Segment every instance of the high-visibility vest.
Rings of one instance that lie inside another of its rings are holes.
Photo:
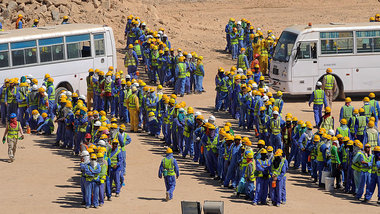
[[[362,164],[358,161],[354,163],[352,163],[351,168],[355,170],[360,172],[361,170]],[[362,156],[366,156],[361,152],[363,151],[358,151],[359,157],[360,155]],[[360,157],[357,158],[360,159]]]
[[[361,169],[362,172],[367,172],[371,173],[371,166],[370,168],[369,164],[362,164]],[[374,156],[370,154],[368,157],[364,154],[363,153],[363,157],[364,161],[368,163],[372,162],[373,157]]]
[[[271,119],[270,125],[272,134],[275,135],[281,134],[280,133],[281,131],[280,120],[278,117],[275,121],[274,118],[272,121]]]
[[[238,40],[243,40],[244,38],[244,31],[242,28],[238,33]]]
[[[379,115],[379,113],[377,108],[376,105],[377,107],[376,103],[377,105],[377,101],[375,99],[371,99],[373,100],[369,100],[371,101],[369,102],[371,106],[375,109],[377,115]]]
[[[239,63],[238,68],[244,69],[242,70],[247,70],[247,67],[244,59],[245,55],[244,54],[240,54],[238,57],[238,65]]]
[[[376,145],[377,147],[378,141],[378,135],[379,135],[377,130],[374,128],[369,128],[365,131],[367,132],[368,142],[371,146],[371,147],[373,150]]]
[[[310,156],[311,156],[311,160],[315,160],[317,155],[317,146],[314,146],[311,151]]]
[[[90,176],[86,174],[85,177],[86,177],[86,181],[89,181],[90,182],[94,180],[98,180],[99,178],[99,174],[94,174],[94,176]],[[96,170],[99,168],[99,164],[96,164],[95,168],[93,169]],[[90,169],[90,165],[86,166],[89,168],[87,169]]]
[[[7,137],[9,138],[18,139],[19,126],[20,124],[18,121],[17,124],[15,128],[13,128],[9,125],[11,124],[8,124],[8,130]]]
[[[332,90],[334,85],[335,79],[335,77],[333,75],[329,74],[324,76],[325,82],[325,90]]]
[[[337,158],[335,153],[331,153],[331,158],[330,156],[331,162],[332,163],[338,163],[338,156]],[[332,147],[338,148],[334,145]]]
[[[264,57],[267,57],[268,56],[268,52],[265,42],[264,38],[262,41],[261,39],[260,45],[261,45],[260,49],[261,53],[260,55]]]
[[[133,48],[137,55],[140,56],[141,54],[141,48],[139,44],[135,44]]]
[[[347,163],[348,159],[348,154],[345,148],[342,148],[342,163]]]
[[[253,161],[249,163],[248,163],[246,168],[245,171],[245,177],[248,181],[253,182],[254,182],[256,178],[255,178],[254,174],[255,170],[255,163],[254,165]],[[252,171],[249,177],[248,176],[249,171],[248,173],[249,166],[252,166]]]
[[[313,101],[315,105],[322,105],[324,101],[324,98],[325,94],[323,90],[321,89],[316,89],[314,92],[314,101]]]
[[[186,78],[186,64],[182,62],[183,63],[178,63],[179,72],[178,74],[178,78]]]
[[[264,121],[262,121],[262,118],[259,118],[259,132],[262,133],[266,133],[268,131],[267,128],[266,124],[268,120],[268,117],[264,116]]]
[[[323,157],[323,153],[320,151],[320,147],[324,144],[323,142],[319,142],[317,145],[317,161],[321,161],[320,162],[324,161]]]
[[[189,121],[192,119],[188,118],[185,120],[185,124],[184,131],[183,135],[188,138],[190,137],[190,131],[191,133],[190,128],[188,122]]]
[[[88,76],[86,77],[87,87],[87,93],[93,93],[93,89],[94,87],[93,83],[92,76]]]
[[[135,100],[137,96],[136,94],[131,94],[133,95],[130,95],[128,99],[129,99],[129,107],[128,105],[129,109],[136,109],[136,105]]]
[[[171,159],[169,159],[165,157],[163,160],[163,165],[164,171],[168,172],[163,174],[165,175],[163,176],[174,176],[175,174],[174,167],[173,158]]]
[[[360,116],[356,119],[358,119],[358,126],[357,135],[362,135],[364,134],[364,130],[367,124],[366,121],[366,117],[364,116]]]
[[[228,92],[227,82],[225,78],[221,78],[221,80],[219,76],[218,78],[219,80],[222,84],[220,87],[220,91],[224,92]]]
[[[8,88],[7,99],[7,103],[11,103],[16,102],[16,91],[17,93],[16,87],[11,88],[13,89]]]
[[[333,124],[334,126],[332,117],[331,115],[326,118],[322,119],[321,127],[324,128],[326,129],[324,130],[332,130],[333,128]]]
[[[107,82],[109,81],[105,81],[104,86],[104,90],[105,92],[109,92],[109,94],[112,90],[112,81]]]
[[[121,145],[121,150],[124,151],[126,151],[126,147],[125,149],[126,145],[125,144],[127,140],[128,136],[128,134],[124,132],[123,141],[124,143],[122,147]]]
[[[203,76],[204,75],[202,71],[200,69],[201,66],[203,66],[203,64],[201,61],[198,65],[197,63],[196,69],[194,73],[195,75],[199,76]]]
[[[53,84],[52,84],[48,87],[53,89],[52,90],[52,91],[48,98],[50,102],[51,101],[54,101],[55,99],[55,88]]]
[[[364,115],[368,118],[370,118],[372,115],[372,106],[368,104],[363,106],[364,110]]]
[[[372,157],[372,166],[371,173],[376,174],[378,175],[376,176],[380,176],[380,168],[377,167],[376,162],[376,158],[374,157]]]
[[[207,139],[207,143],[206,148],[208,152],[210,149],[215,153],[217,152],[217,148],[218,138],[219,138],[218,133],[214,138],[212,142],[211,141],[209,137]]]
[[[349,129],[348,128],[344,130],[343,131],[342,127],[338,127],[337,130],[339,131],[339,135],[340,134],[344,137],[349,137],[349,134],[348,136],[349,132]]]
[[[238,43],[238,36],[236,34],[238,33],[232,32],[231,35],[231,37],[235,35],[236,35],[235,38],[231,38],[231,45],[239,44]]]
[[[277,98],[276,100],[275,98],[274,106],[277,106],[280,110],[280,107],[283,102],[283,100],[279,98]]]
[[[39,96],[38,107],[38,109],[43,110],[48,110],[48,109],[45,102],[45,96]],[[41,101],[42,98],[42,103]]]
[[[248,148],[250,149],[246,149],[246,150],[243,154],[242,160],[239,165],[239,169],[242,171],[245,169],[243,168],[247,166],[247,161],[246,152],[250,152],[254,153],[253,152],[252,148]]]
[[[23,91],[25,90],[20,90],[23,88],[20,88],[19,92],[20,96],[20,100],[22,100],[21,103],[20,102],[18,106],[21,107],[26,107],[27,105],[27,99],[26,101],[27,94],[25,94],[25,92],[27,93],[26,91],[28,90],[25,88],[27,90]]]
[[[273,162],[271,168],[273,175],[276,175],[278,177],[281,173],[283,166],[285,162],[285,158],[282,158],[280,163],[278,167],[279,168],[275,168]]]
[[[350,105],[350,106],[345,105],[341,108],[343,108],[343,118],[347,120],[348,123],[348,120],[352,117],[353,113],[353,108],[354,110],[353,106]]]
[[[355,128],[356,118],[357,117],[353,116],[351,118],[351,124],[349,128],[350,128],[350,132],[353,133],[355,133]]]
[[[158,61],[157,60],[159,56],[159,53],[157,51],[153,51],[151,54],[151,65],[154,66],[158,66]]]
[[[112,156],[111,154],[112,150],[111,149],[109,153],[110,153],[109,157],[110,156],[111,163],[111,167],[113,167],[117,165],[118,159],[117,157],[120,152],[120,151],[118,148],[117,150]]]
[[[268,160],[262,161],[261,159],[257,159],[259,160],[256,160],[259,164],[264,165],[268,165]],[[257,174],[257,177],[263,177],[263,172],[261,171],[256,171],[255,174]],[[258,152],[259,154],[259,151]]]
[[[1,95],[1,99],[0,97],[2,103],[5,102],[5,96],[7,89],[4,85]]]
[[[133,54],[129,54],[128,51],[125,55],[125,60],[126,58],[125,63],[125,67],[132,66],[136,66],[136,62],[133,56]]]

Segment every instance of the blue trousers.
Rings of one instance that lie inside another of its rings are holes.
[[[119,194],[120,192],[121,185],[120,180],[121,169],[117,169],[111,168],[110,171],[110,183],[109,181],[110,185],[109,188],[112,189],[112,184],[114,181],[116,188],[116,194]]]
[[[190,137],[184,137],[185,143],[185,149],[183,153],[182,154],[183,157],[187,157],[186,156],[189,152],[190,156],[193,156],[194,154],[194,149],[193,136],[192,134],[194,133],[190,133]]]
[[[311,169],[310,163],[308,161],[308,157],[310,153],[311,152],[309,152],[305,150],[306,151],[301,151],[302,163],[302,172],[306,172],[306,168],[309,173]]]
[[[311,160],[312,167],[312,171],[311,176],[312,178],[317,179],[318,177],[317,168],[318,162],[315,158],[314,160]]]
[[[238,50],[241,50],[241,48],[245,48],[245,46],[243,40],[238,40]]]
[[[268,191],[269,179],[265,179],[261,177],[257,177],[256,180],[256,193],[254,198],[253,203],[257,203],[261,202],[262,203],[266,203],[266,199],[268,195]]]
[[[226,34],[226,42],[227,42],[225,50],[225,51],[229,50],[227,51],[231,51],[230,36],[227,32]]]
[[[273,147],[274,151],[276,151],[278,149],[282,149],[281,134],[273,135],[272,133],[270,136],[270,143]]]
[[[282,182],[281,186],[282,190],[280,195],[282,204],[284,202],[286,202],[286,176],[284,176],[282,180],[281,178],[281,184]]]
[[[225,110],[227,108],[227,104],[228,92],[224,92],[220,91],[219,90],[218,95],[216,106],[216,110]]]
[[[54,112],[55,100],[49,100],[49,105],[48,114],[50,118],[50,119],[54,120],[54,116],[55,116]]]
[[[74,143],[74,134],[73,130],[69,129],[66,129],[65,132],[65,139],[66,141],[64,142],[64,146],[69,146],[67,147],[72,148]]]
[[[76,137],[74,152],[77,153],[81,152],[80,151],[80,146],[81,142],[85,141],[84,140],[85,134],[87,133],[83,132],[77,132]]]
[[[2,103],[1,104],[1,110],[0,108],[1,120],[2,124],[4,125],[6,124],[7,112],[7,107],[4,102]]]
[[[178,151],[179,150],[178,145],[178,140],[177,135],[176,126],[173,122],[172,129],[172,133],[171,131],[172,139],[172,146],[174,151]]]
[[[214,177],[217,171],[217,160],[216,153],[213,152],[212,149],[211,149],[206,152],[207,158],[207,163],[208,161],[207,165],[210,173],[212,177]]]
[[[231,161],[228,167],[226,176],[224,181],[224,185],[225,187],[229,186],[229,184],[231,180],[234,181],[235,179],[236,170],[237,166],[236,160],[232,160],[231,158]]]
[[[158,68],[158,66],[152,66],[150,71],[151,75],[151,77],[150,81],[153,81],[155,83],[157,82]]]
[[[38,132],[42,130],[44,131],[46,135],[50,135],[51,134],[51,130],[49,125],[47,124],[41,124],[37,129]]]
[[[165,124],[166,132],[167,135],[165,141],[166,139],[166,145],[168,146],[172,145],[172,132],[171,125],[169,124]]]
[[[92,203],[96,208],[99,204],[99,189],[98,185],[96,185],[95,181],[87,181],[85,182],[86,200],[86,206],[91,206]]]
[[[119,112],[119,97],[114,97],[112,98],[111,107],[111,115],[113,115],[117,118],[118,118]]]
[[[18,121],[20,121],[22,127],[25,127],[26,123],[26,122],[29,118],[29,114],[27,110],[27,106],[23,107],[19,107],[18,109],[18,113],[17,115]]]
[[[301,159],[300,154],[300,148],[293,142],[292,141],[291,151],[289,157],[289,164],[293,159],[294,161],[294,166],[295,168],[299,168]]]
[[[82,196],[82,201],[86,203],[86,193],[85,184],[86,180],[84,176],[81,176],[80,181],[81,190]]]
[[[190,93],[190,77],[186,77],[185,80],[185,91],[186,93]]]
[[[165,177],[164,177],[166,189],[166,192],[170,193],[169,194],[169,199],[172,199],[176,184],[176,180],[175,176],[167,176]]]
[[[201,145],[200,147],[200,141],[194,141],[194,156],[193,161],[196,162],[199,160],[200,156],[201,148],[200,149]]]
[[[107,197],[110,198],[111,198],[112,184],[109,176],[106,177],[105,192]]]
[[[97,110],[100,111],[104,109],[104,102],[102,98],[101,99],[100,95],[97,95],[93,96],[98,98],[96,98],[97,102],[97,106],[96,104],[97,107]]]
[[[232,59],[237,59],[238,53],[238,44],[233,44],[231,45],[232,49],[231,47],[232,51]]]
[[[282,179],[276,181],[276,186],[274,189],[272,186],[273,179],[270,179],[269,186],[269,192],[272,202],[274,202],[276,204],[280,204],[282,200],[281,199],[282,192],[283,190],[283,186],[281,185],[285,184],[282,182]]]
[[[136,70],[137,72],[137,66],[128,66],[128,73],[131,77],[131,79],[137,79]]]
[[[318,181],[320,186],[321,185],[322,171],[323,171],[325,167],[324,168],[325,162],[323,161],[317,161],[318,177]]]
[[[253,201],[255,192],[255,187],[254,182],[253,182],[248,181],[248,183],[247,181],[245,187],[246,193],[245,193],[249,198],[249,199]]]
[[[65,122],[58,122],[58,126],[56,136],[56,142],[64,141],[65,129],[66,129],[65,126]]]
[[[239,127],[243,127],[243,128],[247,127],[248,123],[247,125],[247,108],[245,106],[241,106],[240,111],[239,126]]]
[[[354,179],[354,176],[353,171],[354,171],[350,166],[348,169],[347,167],[347,172],[346,183],[345,190],[348,192],[355,192],[356,190]]]
[[[356,198],[359,199],[361,198],[364,192],[366,186],[368,187],[370,183],[371,174],[369,172],[365,172],[361,171],[360,176],[360,181],[358,189],[356,193]]]
[[[316,125],[318,125],[322,116],[322,113],[323,105],[317,105],[315,104],[313,105],[314,117]]]
[[[217,172],[218,176],[222,179],[224,175],[224,159],[223,155],[219,154],[217,158]]]
[[[102,204],[100,205],[104,204],[105,187],[105,183],[101,183],[99,186],[98,184],[99,188],[99,204]]]
[[[184,78],[178,78],[177,81],[177,94],[183,95],[185,92],[185,83],[186,79]]]
[[[365,199],[370,200],[374,192],[377,185],[378,192],[378,196],[377,194],[378,199],[380,199],[380,175],[379,177],[376,173],[372,173],[370,174],[369,185],[367,185],[365,196]]]

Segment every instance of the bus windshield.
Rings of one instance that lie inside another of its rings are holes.
[[[298,35],[294,33],[290,32],[284,31],[281,35],[277,44],[274,51],[273,60],[283,62],[288,62],[291,54],[292,53],[292,49],[295,43],[296,39]]]

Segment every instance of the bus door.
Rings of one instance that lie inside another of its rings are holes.
[[[93,65],[94,63],[94,70],[97,69],[98,69],[105,72],[105,74],[108,70],[108,63],[106,57],[105,38],[105,37],[104,33],[98,33],[100,34],[95,34],[93,35],[94,47],[95,55]]]
[[[317,47],[317,41],[300,41],[297,45],[297,50],[295,55],[295,59],[292,66],[292,72],[293,90],[301,92],[312,92],[316,80],[314,79],[318,77],[318,70]]]

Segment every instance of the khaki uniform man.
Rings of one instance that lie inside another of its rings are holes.
[[[326,70],[326,74],[323,79],[322,85],[322,89],[324,90],[327,100],[328,103],[330,108],[332,108],[332,104],[334,92],[336,90],[337,84],[335,77],[331,74],[333,69],[329,68]]]

